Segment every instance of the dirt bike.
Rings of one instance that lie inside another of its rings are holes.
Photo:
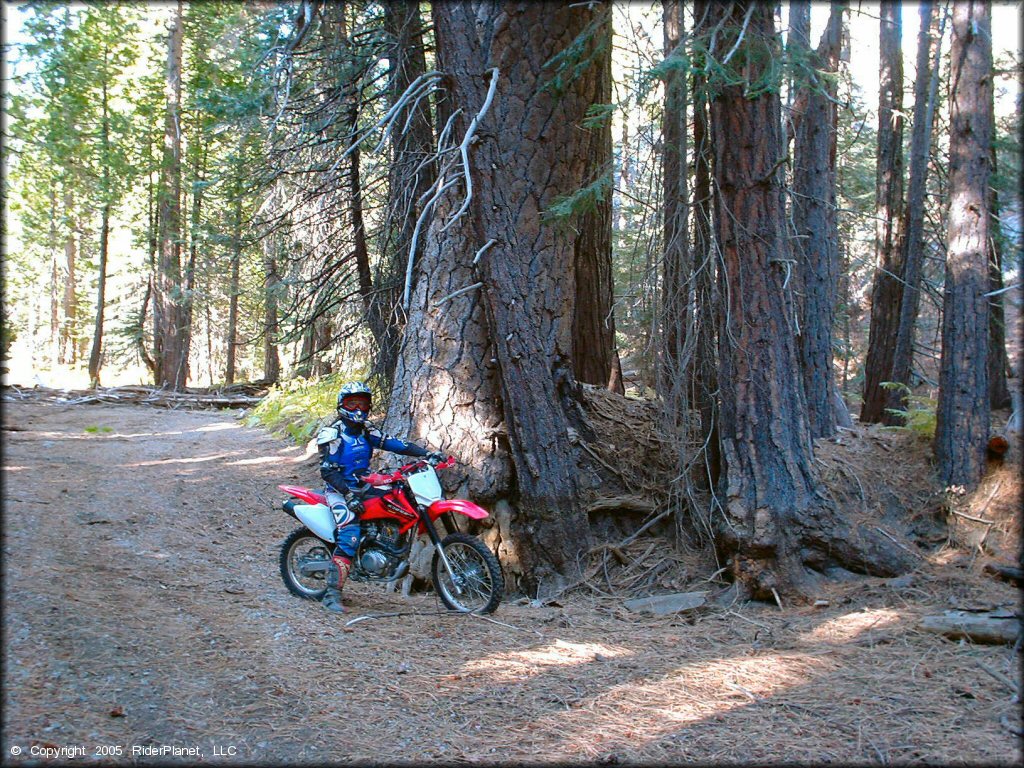
[[[447,609],[463,612],[492,613],[502,600],[504,586],[500,566],[494,554],[476,537],[457,531],[451,532],[450,513],[460,514],[474,520],[486,518],[489,514],[476,504],[464,499],[445,499],[435,470],[454,466],[455,460],[450,457],[443,461],[419,460],[389,472],[367,474],[359,478],[366,486],[387,491],[382,495],[365,498],[359,519],[360,537],[348,581],[389,583],[403,578],[408,571],[412,543],[425,532],[435,547],[431,567],[432,584]],[[324,574],[329,565],[335,539],[336,519],[323,493],[299,486],[278,485],[290,497],[281,508],[304,525],[286,537],[280,551],[280,572],[289,591],[300,597],[320,601],[326,589]],[[448,534],[442,540],[435,523],[441,516]]]

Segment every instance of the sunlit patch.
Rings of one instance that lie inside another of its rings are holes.
[[[571,726],[582,753],[591,756],[601,754],[609,744],[655,740],[686,726],[714,720],[731,711],[742,709],[808,684],[829,669],[829,663],[821,658],[804,654],[771,654],[745,658],[732,657],[689,661],[663,675],[646,679],[622,681],[609,686],[594,698],[580,703],[576,711],[560,713],[550,721],[549,726],[560,731]]]
[[[199,463],[232,457],[238,455],[242,451],[232,451],[234,452],[216,454],[208,456],[185,458],[179,458],[140,462],[124,465],[128,467],[135,467],[156,466],[170,464],[184,464]]]
[[[1,468],[5,471],[20,471],[29,469],[29,467],[18,466],[8,465]]]
[[[292,462],[295,460],[289,457],[277,456],[265,456],[262,457],[240,460],[228,463],[228,466],[235,466],[254,465],[272,463],[278,463],[284,461]]]
[[[66,432],[44,431],[26,432],[34,438],[57,440],[95,440],[98,436],[106,439],[117,438],[130,438],[163,437],[185,434],[181,431],[146,432],[132,433],[117,432],[96,434],[89,433],[81,434],[70,434]]]
[[[519,680],[539,672],[546,667],[579,665],[600,660],[607,660],[617,657],[633,655],[634,652],[625,648],[597,643],[573,643],[558,639],[552,644],[529,650],[489,655],[487,658],[468,662],[463,669],[467,673],[486,673],[488,677],[496,681],[507,680]]]
[[[847,642],[870,630],[877,630],[897,623],[903,618],[899,612],[888,609],[866,609],[843,615],[824,622],[808,632],[802,634],[802,639],[813,641],[823,641],[837,643]]]
[[[191,431],[198,432],[208,432],[232,429],[239,429],[241,425],[227,422],[218,422],[216,423],[197,428]]]

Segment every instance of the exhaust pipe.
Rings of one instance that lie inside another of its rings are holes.
[[[290,498],[282,503],[282,510],[297,520],[299,519],[296,514],[294,508],[296,504],[303,503],[298,499],[294,498]]]

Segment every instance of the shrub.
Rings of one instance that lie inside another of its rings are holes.
[[[342,384],[351,378],[343,374],[331,374],[320,378],[296,379],[272,387],[270,391],[253,410],[247,421],[248,426],[261,425],[273,433],[290,437],[296,443],[303,446],[327,419],[331,419],[336,407],[337,393]]]
[[[907,385],[897,382],[884,382],[880,385],[889,390],[898,390],[903,396],[908,406],[904,409],[885,409],[890,413],[901,417],[904,423],[900,426],[887,427],[893,429],[906,430],[925,438],[933,438],[936,427],[936,416],[937,402],[934,398],[914,394]]]

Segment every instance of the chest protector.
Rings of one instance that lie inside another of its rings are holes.
[[[321,467],[335,466],[341,469],[345,481],[351,488],[358,484],[357,474],[361,474],[369,469],[372,452],[372,447],[367,437],[366,431],[362,429],[355,433],[351,433],[345,429],[336,427],[322,429],[316,441],[321,448],[326,444],[327,448]]]

